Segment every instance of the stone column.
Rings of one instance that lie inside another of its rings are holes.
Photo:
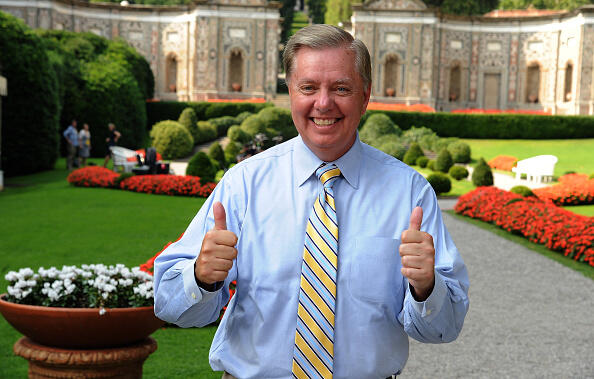
[[[0,191],[4,190],[3,189],[3,173],[1,163],[1,133],[2,127],[1,122],[2,118],[1,111],[2,107],[1,106],[1,102],[2,96],[6,96],[7,94],[7,83],[6,78],[0,75]]]

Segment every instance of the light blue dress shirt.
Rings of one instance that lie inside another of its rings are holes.
[[[226,371],[239,378],[290,378],[294,345],[305,229],[313,204],[322,188],[314,173],[322,161],[308,149],[299,136],[240,163],[228,171],[191,223],[181,239],[167,248],[155,261],[155,312],[158,317],[183,327],[202,326],[214,322],[229,298],[228,284],[237,279],[236,292],[214,337],[209,356],[212,369]],[[351,150],[334,162],[345,176],[336,181],[334,190],[339,228],[339,239],[334,354],[334,378],[385,378],[402,370],[408,358],[408,336],[423,342],[439,343],[453,341],[461,330],[469,304],[468,295],[469,280],[464,263],[444,225],[434,192],[426,180],[414,170],[397,160],[361,142],[357,139]],[[220,200],[227,211],[227,227],[238,236],[238,255],[222,289],[212,292],[199,288],[194,280],[194,264],[204,236],[214,225],[212,203]],[[424,213],[422,229],[433,236],[436,253],[434,290],[425,302],[417,302],[411,295],[406,278],[402,276],[398,249],[401,233],[409,227],[410,214],[415,206],[422,206]]]
[[[77,147],[78,145],[78,134],[75,128],[71,125],[69,125],[67,129],[63,132],[63,136],[71,142],[73,146]]]

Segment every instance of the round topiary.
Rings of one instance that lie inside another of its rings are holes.
[[[435,169],[435,160],[430,159],[427,163],[427,168],[433,171],[437,171]]]
[[[178,122],[169,120],[157,123],[153,128],[155,131],[153,139],[153,145],[156,149],[163,157],[165,159],[173,159],[185,157],[191,153],[194,143],[193,138],[189,131]]]
[[[452,186],[451,181],[447,175],[440,172],[430,174],[427,178],[428,183],[429,182],[436,194],[440,194],[449,192]]]
[[[251,136],[247,133],[238,125],[233,125],[235,126],[230,127],[227,133],[228,138],[232,141],[242,144],[249,142],[251,140]]]
[[[190,160],[186,169],[186,175],[195,176],[200,177],[200,182],[203,184],[210,182],[214,182],[216,173],[218,169],[212,162],[208,155],[202,151],[198,151]]]
[[[237,163],[237,156],[239,153],[241,149],[241,145],[238,143],[230,140],[224,150],[224,153],[227,164],[228,165],[232,164]]]
[[[416,143],[412,143],[403,158],[403,162],[408,165],[411,166],[416,164],[416,160],[420,157],[425,155],[424,154],[418,143],[414,142]]]
[[[240,126],[240,128],[252,138],[259,133],[266,133],[266,127],[264,123],[260,119],[258,115],[253,115],[248,117],[244,120]]]
[[[490,167],[483,158],[480,158],[478,164],[476,165],[472,174],[472,181],[475,186],[489,186],[493,185],[493,175]]]
[[[451,155],[447,149],[442,149],[439,153],[436,159],[435,168],[438,171],[445,173],[447,173],[454,163]]]
[[[535,196],[534,194],[529,187],[519,185],[511,188],[510,192],[518,194],[524,197],[531,197]]]
[[[210,158],[217,162],[218,166],[222,168],[226,167],[226,161],[224,152],[219,142],[214,142],[209,148],[208,154]]]
[[[272,107],[268,107],[261,110],[257,115],[259,119],[264,125],[264,129],[274,129],[276,132],[272,135],[276,135],[280,134],[286,140],[295,137],[298,133],[294,125],[290,110],[282,108]],[[271,137],[271,132],[269,131],[266,133]]]
[[[448,174],[457,181],[467,178],[469,174],[468,170],[464,167],[462,166],[454,165],[449,169]]]
[[[432,130],[426,127],[416,127],[412,126],[411,128],[407,130],[402,133],[401,138],[404,143],[411,144],[415,142],[419,143],[423,148],[430,150],[432,146],[432,142],[439,139],[436,133]]]
[[[214,125],[207,121],[198,121],[196,125],[196,134],[198,139],[194,142],[197,144],[213,141],[217,138],[217,129]]]
[[[236,118],[235,117],[227,116],[221,116],[223,117],[213,118],[208,120],[209,124],[210,123],[216,128],[217,132],[217,136],[225,136],[227,133],[228,129],[232,126],[237,124]]]
[[[402,160],[406,152],[406,149],[402,144],[391,141],[386,141],[379,146],[379,150],[383,151],[383,152],[396,158],[397,159]]]
[[[471,151],[470,147],[467,143],[460,141],[449,144],[447,148],[451,155],[454,163],[466,163],[470,162],[471,156]]]
[[[416,165],[422,168],[426,168],[429,161],[429,159],[425,156],[420,156],[422,157],[418,157],[415,163],[416,163]]]
[[[384,113],[375,113],[369,116],[360,131],[360,139],[364,142],[373,145],[376,140],[385,135],[390,135],[392,134],[398,136],[402,134],[402,130]]]
[[[235,121],[234,125],[239,125],[248,117],[254,114],[245,110],[244,112],[242,112],[238,115],[235,117]]]
[[[181,113],[177,121],[181,124],[192,133],[192,130],[198,121],[196,114],[193,108],[189,107],[186,107]],[[194,138],[195,139],[196,139],[194,135],[192,134]]]

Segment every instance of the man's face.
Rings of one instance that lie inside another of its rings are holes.
[[[289,89],[292,117],[295,125],[305,144],[321,159],[325,161],[332,161],[337,159],[348,151],[356,139],[356,131],[361,117],[366,109],[370,94],[370,87],[364,88],[362,79],[356,70],[354,61],[355,53],[344,48],[332,48],[316,50],[304,46],[295,54],[294,69],[289,79]]]

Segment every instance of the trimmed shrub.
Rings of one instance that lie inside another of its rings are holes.
[[[428,128],[424,127],[416,127],[412,126],[409,130],[405,130],[401,135],[401,139],[404,143],[411,144],[415,142],[419,143],[424,149],[430,150],[432,146],[433,140],[438,139],[439,138],[434,131]]]
[[[406,147],[399,143],[391,141],[387,141],[382,143],[379,147],[379,150],[384,151],[383,152],[396,158],[402,161],[403,158],[406,152]]]
[[[451,155],[454,163],[466,163],[470,162],[471,158],[471,151],[470,146],[466,143],[461,141],[457,141],[449,145],[447,148]]]
[[[376,140],[385,135],[394,135],[398,136],[403,133],[399,127],[391,121],[389,117],[382,113],[378,113],[370,116],[360,130],[360,139],[364,142],[373,145]]]
[[[186,175],[199,177],[202,184],[209,182],[213,182],[218,168],[214,165],[209,157],[205,152],[199,151],[191,158],[186,169]]]
[[[241,149],[241,144],[238,143],[234,141],[229,141],[227,145],[224,150],[225,159],[227,163],[227,165],[231,165],[232,164],[237,163],[237,158],[236,158],[239,153]]]
[[[269,107],[261,110],[257,115],[260,121],[264,125],[264,129],[272,129],[276,131],[272,134],[269,130],[266,135],[272,136],[280,134],[284,140],[287,140],[294,137],[298,134],[293,122],[292,116],[290,110],[282,108],[273,107]]]
[[[246,143],[250,141],[252,137],[246,132],[238,125],[233,125],[235,126],[230,127],[227,133],[227,135],[231,141],[233,141],[242,144]]]
[[[1,166],[7,177],[32,173],[53,168],[59,154],[59,141],[64,138],[59,133],[60,95],[59,91],[60,85],[54,66],[59,66],[59,62],[51,63],[41,39],[20,20],[4,12],[0,12],[0,57],[2,74],[7,78],[8,96],[2,99],[2,111]]]
[[[233,125],[237,124],[236,119],[235,117],[229,116],[222,116],[224,117],[213,118],[208,120],[211,124],[215,126],[217,131],[217,136],[222,137],[220,136],[225,136],[227,134],[227,130]]]
[[[426,168],[429,161],[429,159],[425,156],[420,156],[422,157],[418,157],[415,163],[418,166],[422,168]]]
[[[197,121],[196,128],[197,140],[195,140],[195,144],[201,144],[207,142],[214,141],[217,137],[217,131],[216,127],[207,121]]]
[[[178,119],[178,122],[186,128],[191,133],[195,140],[196,140],[196,136],[192,133],[198,120],[196,116],[196,114],[193,108],[189,107],[188,107],[183,110]]]
[[[218,170],[215,175],[214,181],[217,183],[221,180],[225,173],[225,171],[221,169],[222,170]]]
[[[194,144],[193,142],[193,138],[189,131],[179,123],[175,121],[162,121],[154,126],[150,136],[153,138],[153,145],[156,149],[163,157],[165,159],[174,159],[184,157],[191,153]]]
[[[454,163],[451,155],[448,150],[444,148],[439,153],[436,159],[435,168],[438,171],[445,173],[447,173]]]
[[[425,155],[424,154],[418,143],[414,142],[416,143],[412,143],[403,158],[403,162],[408,165],[411,166],[416,164],[416,160],[420,157]]]
[[[436,194],[448,193],[451,189],[451,181],[447,175],[440,172],[430,174],[427,178],[428,183],[429,182]]]
[[[250,139],[254,137],[257,133],[266,133],[266,127],[264,123],[260,119],[258,115],[253,115],[246,118],[242,123],[240,127],[243,131],[249,135]]]
[[[510,189],[510,192],[521,195],[521,196],[526,197],[531,197],[535,196],[535,195],[530,188],[526,186],[518,185],[519,186],[515,186]]]
[[[435,160],[430,159],[427,163],[427,168],[433,171],[437,171],[435,169]]]
[[[214,142],[209,148],[208,154],[210,158],[216,162],[220,168],[222,168],[226,167],[226,161],[224,152],[219,142]]]
[[[457,181],[467,178],[469,174],[468,170],[464,167],[462,166],[454,165],[449,169],[448,174]]]
[[[493,186],[493,175],[490,167],[483,158],[480,158],[478,164],[476,165],[472,174],[472,181],[474,185],[478,187],[481,186]]]
[[[241,113],[235,117],[235,121],[234,125],[240,125],[245,119],[253,114],[252,112],[248,112],[246,111]]]

